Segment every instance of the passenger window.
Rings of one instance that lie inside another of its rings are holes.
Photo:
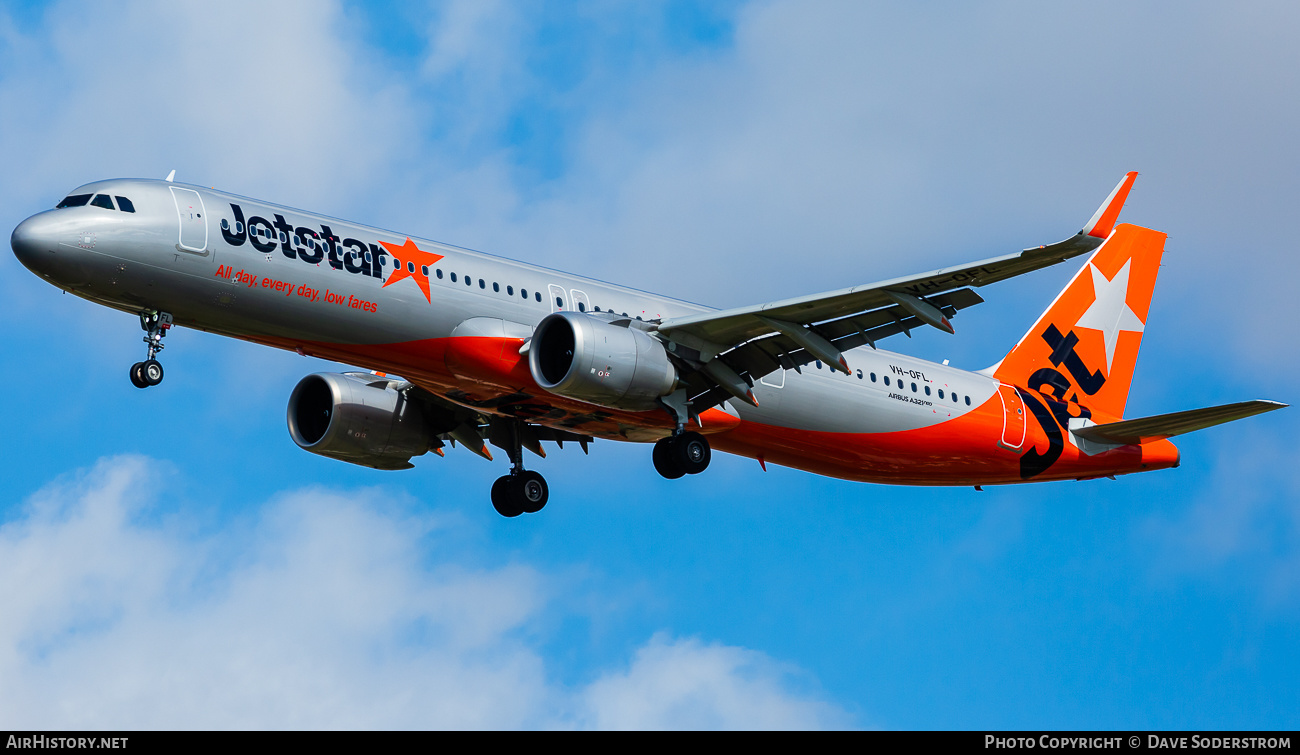
[[[939,389],[938,392],[938,398],[942,399],[945,398],[943,389]]]
[[[521,291],[521,297],[525,299],[529,298],[528,297],[528,293],[526,289],[521,288],[520,293]]]
[[[557,307],[562,309],[563,307],[563,301],[561,297],[556,297],[556,305]]]
[[[513,292],[513,287],[508,285],[507,288],[507,293],[509,296],[513,296],[514,290]]]
[[[816,360],[815,363],[816,369],[820,370],[821,368],[822,370],[822,364],[820,360]]]
[[[891,383],[889,376],[884,376],[883,380],[885,386],[889,386]]]
[[[911,383],[911,389],[913,393],[917,392],[917,385],[915,382]]]
[[[479,279],[479,285],[480,289],[484,289],[486,288],[484,279]]]
[[[971,404],[971,400],[969,396],[965,396],[965,404],[968,406],[972,405]]]
[[[443,270],[441,269],[437,269],[436,272],[436,277],[441,280],[444,276]]]
[[[924,391],[926,395],[931,395],[931,389],[928,385],[924,387]]]
[[[454,283],[457,282],[457,277],[456,273],[452,272],[451,274],[450,272],[450,281]]]
[[[951,395],[954,402],[955,403],[957,403],[959,399],[958,395],[954,391]]]
[[[428,273],[428,267],[426,266],[421,266],[421,270],[423,275],[427,277]]]
[[[579,301],[578,304],[578,308],[580,312],[584,312],[585,314],[585,306],[583,302]]]
[[[472,286],[473,284],[473,280],[471,276],[465,276],[464,279],[465,281],[467,286]]]
[[[414,266],[413,262],[409,261],[406,264],[408,272],[409,273],[413,274],[414,272]]]
[[[494,281],[493,286],[494,293],[495,292],[500,292],[500,287],[498,283]]]
[[[876,373],[872,372],[871,374],[870,372],[870,379],[873,383],[877,382],[877,377]]]
[[[278,235],[279,240],[282,244],[287,242],[287,236],[284,231],[280,231]]]
[[[863,373],[861,370],[857,370],[856,373],[858,379],[861,380],[863,379]]]
[[[118,205],[118,206],[121,211],[130,213],[134,213],[135,211],[133,204],[128,198],[114,195]]]
[[[542,300],[540,292],[534,292],[534,297],[539,304]]]
[[[86,205],[91,199],[92,194],[84,194],[82,195],[70,195],[57,205],[56,209],[72,207],[78,207]]]
[[[230,225],[228,219],[223,218],[220,224],[222,231],[230,231]]]
[[[96,194],[90,203],[90,205],[110,210],[115,210],[112,200],[108,195]]]
[[[238,234],[242,234],[244,231],[244,224],[237,221],[235,225],[237,235]]]

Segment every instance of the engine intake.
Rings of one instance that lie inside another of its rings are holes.
[[[674,391],[678,382],[677,372],[661,342],[640,329],[615,325],[582,313],[566,311],[553,313],[542,320],[536,329],[529,347],[529,367],[534,380],[544,389],[558,395],[610,408],[639,411],[656,409],[656,400]]]
[[[291,394],[287,411],[289,433],[298,446],[310,452],[359,465],[386,470],[411,468],[410,458],[426,453],[431,445],[431,435],[420,410],[386,381],[363,373],[316,373],[302,379]]]

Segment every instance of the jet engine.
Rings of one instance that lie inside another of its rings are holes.
[[[411,468],[410,458],[426,453],[432,445],[432,437],[420,408],[407,399],[405,394],[391,387],[391,381],[364,373],[316,373],[303,378],[292,391],[287,410],[288,427],[292,438],[299,447],[310,452],[359,465],[386,470]]]
[[[529,345],[529,366],[533,378],[541,387],[555,394],[605,407],[636,411],[656,409],[656,399],[670,394],[678,386],[677,372],[661,342],[641,329],[617,325],[582,313],[565,311],[550,314],[540,322]]]

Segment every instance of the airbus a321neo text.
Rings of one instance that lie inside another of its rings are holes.
[[[130,379],[142,389],[163,381],[159,352],[170,327],[181,325],[359,366],[367,371],[309,374],[293,389],[286,412],[290,436],[304,450],[376,469],[410,469],[412,458],[452,444],[491,460],[490,444],[505,451],[512,470],[492,485],[492,504],[505,517],[539,511],[549,499],[543,476],[524,469],[523,449],[544,456],[543,442],[587,444],[595,438],[653,444],[653,465],[667,479],[702,473],[714,449],[848,480],[911,485],[981,485],[1105,477],[1178,466],[1179,452],[1167,438],[1285,406],[1260,400],[1137,419],[1124,419],[1125,405],[1167,235],[1115,221],[1137,174],[1129,172],[1079,233],[1060,242],[928,273],[722,311],[615,285],[171,180],[112,180],[86,184],[14,229],[10,245],[25,267],[64,291],[140,317],[148,358],[131,366]],[[1085,265],[1002,361],[975,373],[878,349],[880,341],[925,326],[953,332],[950,321],[959,311],[984,301],[975,289],[1086,254]]]

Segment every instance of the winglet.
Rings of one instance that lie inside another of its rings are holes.
[[[1104,239],[1108,237],[1113,229],[1137,175],[1136,170],[1127,173],[1080,232],[1082,234]]]
[[[166,178],[166,182],[173,182],[176,173],[175,169],[171,170]]]

